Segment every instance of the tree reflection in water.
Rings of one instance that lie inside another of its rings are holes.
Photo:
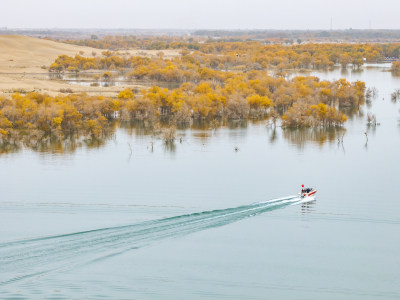
[[[332,143],[337,142],[338,144],[342,143],[343,136],[346,132],[346,128],[302,128],[296,129],[286,128],[282,129],[283,137],[289,141],[290,143],[295,145],[300,148],[303,148],[306,144],[310,142],[315,143],[321,146],[327,143]]]
[[[53,154],[66,154],[75,152],[78,148],[85,147],[89,149],[94,148],[99,148],[106,144],[108,140],[115,138],[114,131],[105,131],[100,138],[76,134],[66,135],[62,137],[54,136],[44,136],[39,139],[34,138],[30,135],[19,135],[12,139],[0,141],[0,154],[11,153],[20,151],[24,149],[29,149],[37,152]]]
[[[175,152],[179,143],[187,141],[185,130],[191,130],[190,135],[203,145],[209,143],[212,137],[218,138],[215,134],[219,129],[224,128],[228,130],[231,138],[236,138],[238,134],[242,136],[250,130],[249,125],[265,126],[266,128],[270,143],[275,143],[280,135],[291,143],[301,148],[308,143],[316,143],[321,146],[326,143],[332,143],[336,142],[343,147],[343,139],[346,129],[334,127],[328,128],[303,128],[295,129],[267,126],[271,123],[267,120],[249,120],[232,121],[220,120],[205,121],[205,120],[182,124],[178,124],[175,141],[163,142],[163,149],[167,152]],[[120,122],[117,121],[104,131],[98,139],[87,135],[78,133],[65,135],[61,137],[57,136],[45,136],[34,132],[15,134],[12,139],[0,141],[0,154],[7,153],[17,152],[23,149],[29,149],[38,152],[57,154],[72,153],[81,147],[92,148],[99,148],[107,144],[108,140],[115,140],[115,134],[116,130],[122,130],[130,136],[143,136],[150,137],[151,141],[149,145],[153,145],[156,140],[162,141],[162,133],[164,129],[169,127],[171,123],[167,121],[157,122],[146,121]],[[374,128],[369,128],[370,133],[374,131]],[[240,129],[240,134],[236,131]]]

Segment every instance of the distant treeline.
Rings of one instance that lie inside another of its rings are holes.
[[[170,58],[164,58],[164,54],[161,49],[156,56],[149,57],[137,56],[131,56],[122,51],[118,52],[104,51],[99,56],[96,52],[78,55],[72,57],[65,55],[60,55],[48,69],[52,72],[61,72],[65,71],[74,72],[85,70],[117,70],[122,72],[130,78],[180,83],[187,82],[198,82],[202,80],[212,80],[221,84],[228,78],[232,77],[237,72],[265,71],[269,70],[280,76],[290,69],[327,69],[339,64],[345,69],[349,64],[354,68],[359,68],[366,62],[372,62],[383,61],[386,56],[398,57],[400,52],[400,43],[381,44],[306,44],[289,46],[277,45],[263,45],[258,42],[213,42],[209,43],[198,44],[198,50],[183,49],[178,56]],[[95,41],[108,44],[108,40]],[[130,40],[122,39],[121,45]],[[118,40],[112,39],[113,43]]]
[[[126,49],[161,50],[174,49],[186,50],[185,55],[197,57],[206,55],[210,57],[200,59],[200,64],[205,60],[214,60],[219,69],[228,69],[233,65],[248,66],[252,63],[257,69],[280,65],[278,69],[305,68],[313,68],[317,69],[330,67],[336,64],[340,64],[344,67],[350,64],[358,68],[365,62],[375,62],[384,61],[385,57],[400,58],[400,43],[363,43],[359,44],[349,43],[307,43],[303,44],[300,40],[289,45],[271,44],[261,41],[227,41],[211,39],[201,40],[203,39],[169,37],[139,38],[135,36],[111,36],[101,39],[71,40],[65,42],[95,48],[124,51]],[[223,65],[224,61],[229,61],[228,67]]]
[[[400,30],[368,29],[346,29],[344,30],[198,30],[193,32],[193,36],[201,36],[225,38],[231,38],[229,37],[244,39],[242,38],[259,39],[296,39],[301,38],[305,40],[326,38],[333,39],[339,39],[343,40],[348,39],[367,39],[371,40],[388,39],[400,39]]]
[[[95,36],[91,39],[73,40],[64,40],[64,42],[82,46],[86,46],[100,49],[117,50],[133,49],[154,50],[179,49],[193,50],[206,53],[210,53],[210,48],[215,48],[217,52],[221,52],[217,49],[224,48],[231,43],[235,48],[244,49],[249,49],[249,45],[252,45],[253,49],[263,47],[282,45],[296,47],[301,46],[305,47],[303,51],[308,51],[307,46],[311,44],[314,49],[319,47],[321,42],[312,39],[304,45],[304,39],[300,38],[285,38],[271,39],[258,37],[253,39],[246,36],[239,38],[213,38],[208,35],[208,38],[202,37],[174,37],[168,36],[146,37],[131,36],[106,36],[100,39]],[[362,43],[343,43],[344,40],[339,43],[330,43],[329,40],[323,40],[322,43],[326,50],[329,48],[343,50],[347,53],[349,47],[353,48],[352,52],[357,52],[357,48],[361,48],[362,53],[366,50],[377,51],[381,56],[400,57],[400,43],[395,44],[391,43],[373,43],[368,44]],[[300,48],[290,48],[295,51]],[[311,56],[314,53],[310,52]]]

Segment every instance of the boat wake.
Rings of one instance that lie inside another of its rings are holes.
[[[90,262],[96,261],[148,245],[158,240],[185,235],[207,229],[226,225],[250,217],[291,205],[295,205],[305,201],[296,196],[291,196],[237,207],[183,215],[122,226],[97,229],[93,230],[24,240],[0,243],[0,264],[1,268],[0,285],[4,285],[24,279],[39,276],[56,270],[72,268]]]

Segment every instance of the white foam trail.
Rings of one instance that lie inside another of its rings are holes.
[[[281,198],[280,198],[269,200],[253,203],[254,204],[259,204],[270,203],[286,200],[290,200],[295,198],[299,198],[298,196],[292,195],[294,196],[289,196]]]

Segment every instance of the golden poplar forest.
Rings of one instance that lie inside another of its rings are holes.
[[[172,89],[154,86],[137,91],[125,88],[114,97],[92,96],[85,94],[64,93],[54,96],[33,92],[22,94],[16,93],[8,97],[0,98],[0,143],[11,143],[22,136],[40,140],[49,137],[62,138],[68,135],[83,136],[93,139],[99,139],[111,129],[116,120],[123,122],[143,121],[152,126],[162,119],[170,125],[189,124],[194,120],[211,121],[215,119],[267,119],[284,127],[341,127],[350,115],[357,112],[371,94],[362,81],[350,82],[344,79],[331,82],[308,76],[289,77],[286,73],[292,70],[331,68],[335,66],[361,68],[365,61],[378,61],[387,55],[399,51],[400,44],[311,44],[287,46],[279,45],[263,45],[258,42],[220,42],[190,43],[183,41],[165,42],[161,39],[158,43],[162,45],[157,55],[152,57],[127,55],[122,48],[134,45],[121,38],[114,38],[111,47],[107,40],[93,41],[90,46],[114,48],[117,44],[120,51],[110,51],[72,56],[60,55],[48,68],[49,72],[57,74],[86,72],[90,70],[98,70],[102,75],[93,76],[94,80],[112,81],[115,76],[122,75],[134,80],[177,83],[180,87]],[[180,55],[165,59],[162,49],[175,47],[180,48]],[[146,48],[152,48],[157,41],[153,41]],[[398,68],[398,64],[393,64],[393,68]],[[146,47],[137,43],[137,47]]]

